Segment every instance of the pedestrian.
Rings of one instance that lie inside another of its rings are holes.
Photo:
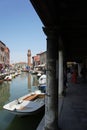
[[[68,70],[67,73],[67,82],[68,86],[71,81],[71,75],[72,77],[70,70]]]
[[[71,79],[72,83],[77,83],[77,74],[76,70],[73,70],[72,74],[72,78]]]

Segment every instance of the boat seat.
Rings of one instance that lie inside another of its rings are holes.
[[[38,94],[35,94],[31,95],[23,99],[24,100],[33,100],[37,98],[38,96]]]

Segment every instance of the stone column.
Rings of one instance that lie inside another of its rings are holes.
[[[59,96],[62,95],[63,89],[63,84],[64,86],[63,81],[63,51],[61,49],[59,52]]]
[[[45,106],[45,125],[44,130],[58,130],[58,77],[56,73],[57,72],[56,69],[58,67],[56,67],[58,60],[58,37],[57,32],[58,32],[56,28],[55,29],[49,28],[43,28],[44,31],[47,36],[47,86],[46,91]]]

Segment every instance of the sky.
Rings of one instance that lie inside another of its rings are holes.
[[[28,0],[0,0],[0,41],[2,41],[10,50],[10,63],[25,62],[27,62],[27,53],[29,48],[31,51],[31,55],[33,56],[41,52],[46,51],[46,36],[43,31],[42,27],[44,27],[43,23],[42,22],[34,9],[30,1]]]

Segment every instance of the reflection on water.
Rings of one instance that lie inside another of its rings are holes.
[[[29,92],[34,91],[38,89],[38,81],[36,75],[32,75],[28,73],[24,72],[22,74],[18,76],[13,79],[11,80],[13,81],[4,81],[4,83],[0,84],[0,130],[23,130],[26,128],[24,127],[29,128],[31,129],[29,130],[35,130],[35,128],[41,119],[43,115],[43,113],[38,115],[24,117],[24,118],[19,117],[12,114],[7,111],[6,112],[3,108],[3,105],[17,98],[19,98],[19,97],[29,93]],[[35,125],[32,126],[33,122],[35,122]]]
[[[24,117],[19,117],[15,116],[15,117],[12,121],[11,123],[6,130],[28,130],[26,129],[31,130],[36,130],[36,129],[42,118],[44,114],[44,113],[43,111],[40,115],[39,113],[39,117],[38,115],[34,115],[30,116],[32,115]]]
[[[0,84],[0,110],[2,110],[2,106],[3,106],[5,101],[8,100],[9,96],[10,98],[10,92],[9,94],[10,90],[10,86],[9,82],[5,83],[5,82],[2,84]]]

